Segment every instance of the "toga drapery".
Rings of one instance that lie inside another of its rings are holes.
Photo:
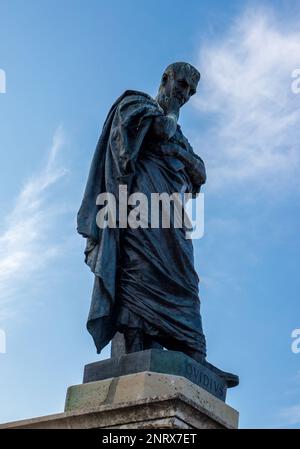
[[[93,338],[98,352],[110,341],[117,330],[121,330],[125,327],[138,327],[163,343],[169,340],[180,343],[205,355],[206,351],[202,328],[198,290],[199,279],[194,268],[192,240],[185,238],[185,228],[175,228],[171,215],[171,228],[130,228],[122,229],[108,227],[100,230],[95,220],[100,207],[96,205],[96,199],[99,193],[108,192],[113,193],[118,203],[119,184],[127,185],[128,193],[141,192],[150,199],[151,193],[199,192],[201,184],[205,183],[205,169],[202,161],[193,151],[178,124],[176,134],[166,143],[154,138],[151,132],[151,126],[154,118],[164,114],[157,102],[145,93],[134,91],[126,91],[113,105],[106,119],[93,159],[81,207],[78,214],[78,232],[87,239],[85,254],[87,263],[95,276],[91,305],[87,327]],[[203,165],[203,174],[197,182],[189,174],[190,167],[185,166],[184,161],[163,154],[164,145],[178,145]]]

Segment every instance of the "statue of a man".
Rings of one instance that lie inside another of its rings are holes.
[[[186,238],[184,229],[175,227],[172,218],[170,228],[133,227],[109,226],[101,229],[97,226],[96,219],[99,209],[97,198],[100,193],[108,192],[113,194],[120,206],[119,185],[126,185],[128,193],[141,192],[149,199],[152,193],[191,193],[196,196],[206,179],[205,168],[202,160],[193,150],[178,124],[180,108],[195,94],[201,74],[188,63],[179,62],[169,65],[163,74],[158,94],[155,99],[142,92],[126,90],[113,105],[107,117],[94,155],[82,204],[78,216],[78,232],[87,239],[85,254],[87,263],[95,276],[92,300],[87,326],[99,353],[118,331],[124,334],[126,353],[152,348],[165,348],[183,352],[200,362],[206,357],[206,346],[202,328],[198,290],[199,279],[194,268],[192,240]]]

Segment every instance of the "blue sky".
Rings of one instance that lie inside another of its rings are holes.
[[[203,323],[208,345],[208,359],[220,368],[240,374],[241,385],[228,393],[228,403],[240,410],[240,427],[300,427],[300,355],[291,351],[291,332],[300,326],[299,301],[299,228],[300,96],[291,92],[291,72],[300,66],[300,6],[298,1],[247,2],[235,1],[118,1],[38,0],[34,1],[0,0],[0,69],[5,70],[7,79],[6,94],[0,94],[0,158],[1,174],[0,205],[0,328],[6,332],[7,352],[0,355],[0,422],[53,413],[62,411],[67,386],[81,382],[84,364],[99,359],[85,327],[91,296],[92,276],[83,262],[84,241],[76,232],[76,217],[93,152],[108,109],[117,96],[128,88],[142,90],[154,95],[164,68],[171,62],[185,60],[197,66],[202,75],[197,97],[182,110],[180,122],[194,149],[205,161],[209,178],[205,187],[205,235],[194,243],[196,267],[200,277]],[[99,357],[108,358],[108,346]]]

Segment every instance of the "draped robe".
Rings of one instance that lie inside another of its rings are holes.
[[[123,331],[127,327],[139,328],[167,347],[168,342],[177,343],[205,355],[206,349],[201,320],[198,286],[199,281],[194,265],[192,240],[185,238],[185,228],[175,228],[172,213],[170,228],[136,228],[97,228],[96,219],[99,208],[96,204],[96,199],[99,193],[108,192],[113,193],[118,204],[119,184],[127,185],[128,193],[141,192],[150,199],[151,193],[175,193],[191,192],[196,195],[205,181],[205,170],[203,162],[193,151],[178,124],[175,135],[167,142],[160,141],[151,132],[151,126],[155,117],[162,116],[163,112],[157,102],[145,93],[134,91],[126,91],[113,105],[106,119],[93,159],[83,200],[78,216],[78,232],[87,239],[85,254],[87,263],[95,276],[92,298],[87,327],[93,338],[98,352],[110,341],[117,330]],[[196,178],[190,163],[187,167],[181,159],[164,155],[164,145],[178,145],[194,159],[198,172]]]

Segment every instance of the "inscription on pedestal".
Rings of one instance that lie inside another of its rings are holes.
[[[149,350],[128,354],[89,364],[85,366],[83,383],[85,383],[147,371],[152,372],[174,375],[184,377],[223,401],[225,401],[227,388],[238,384],[234,383],[228,384],[226,375],[230,373],[225,373],[207,362],[200,363],[181,352],[156,349]]]
[[[197,385],[201,386],[215,396],[225,400],[226,392],[226,388],[223,382],[218,380],[215,375],[212,376],[207,373],[203,372],[201,368],[192,363],[185,361],[184,366],[185,372],[185,376],[183,376],[187,378]]]

